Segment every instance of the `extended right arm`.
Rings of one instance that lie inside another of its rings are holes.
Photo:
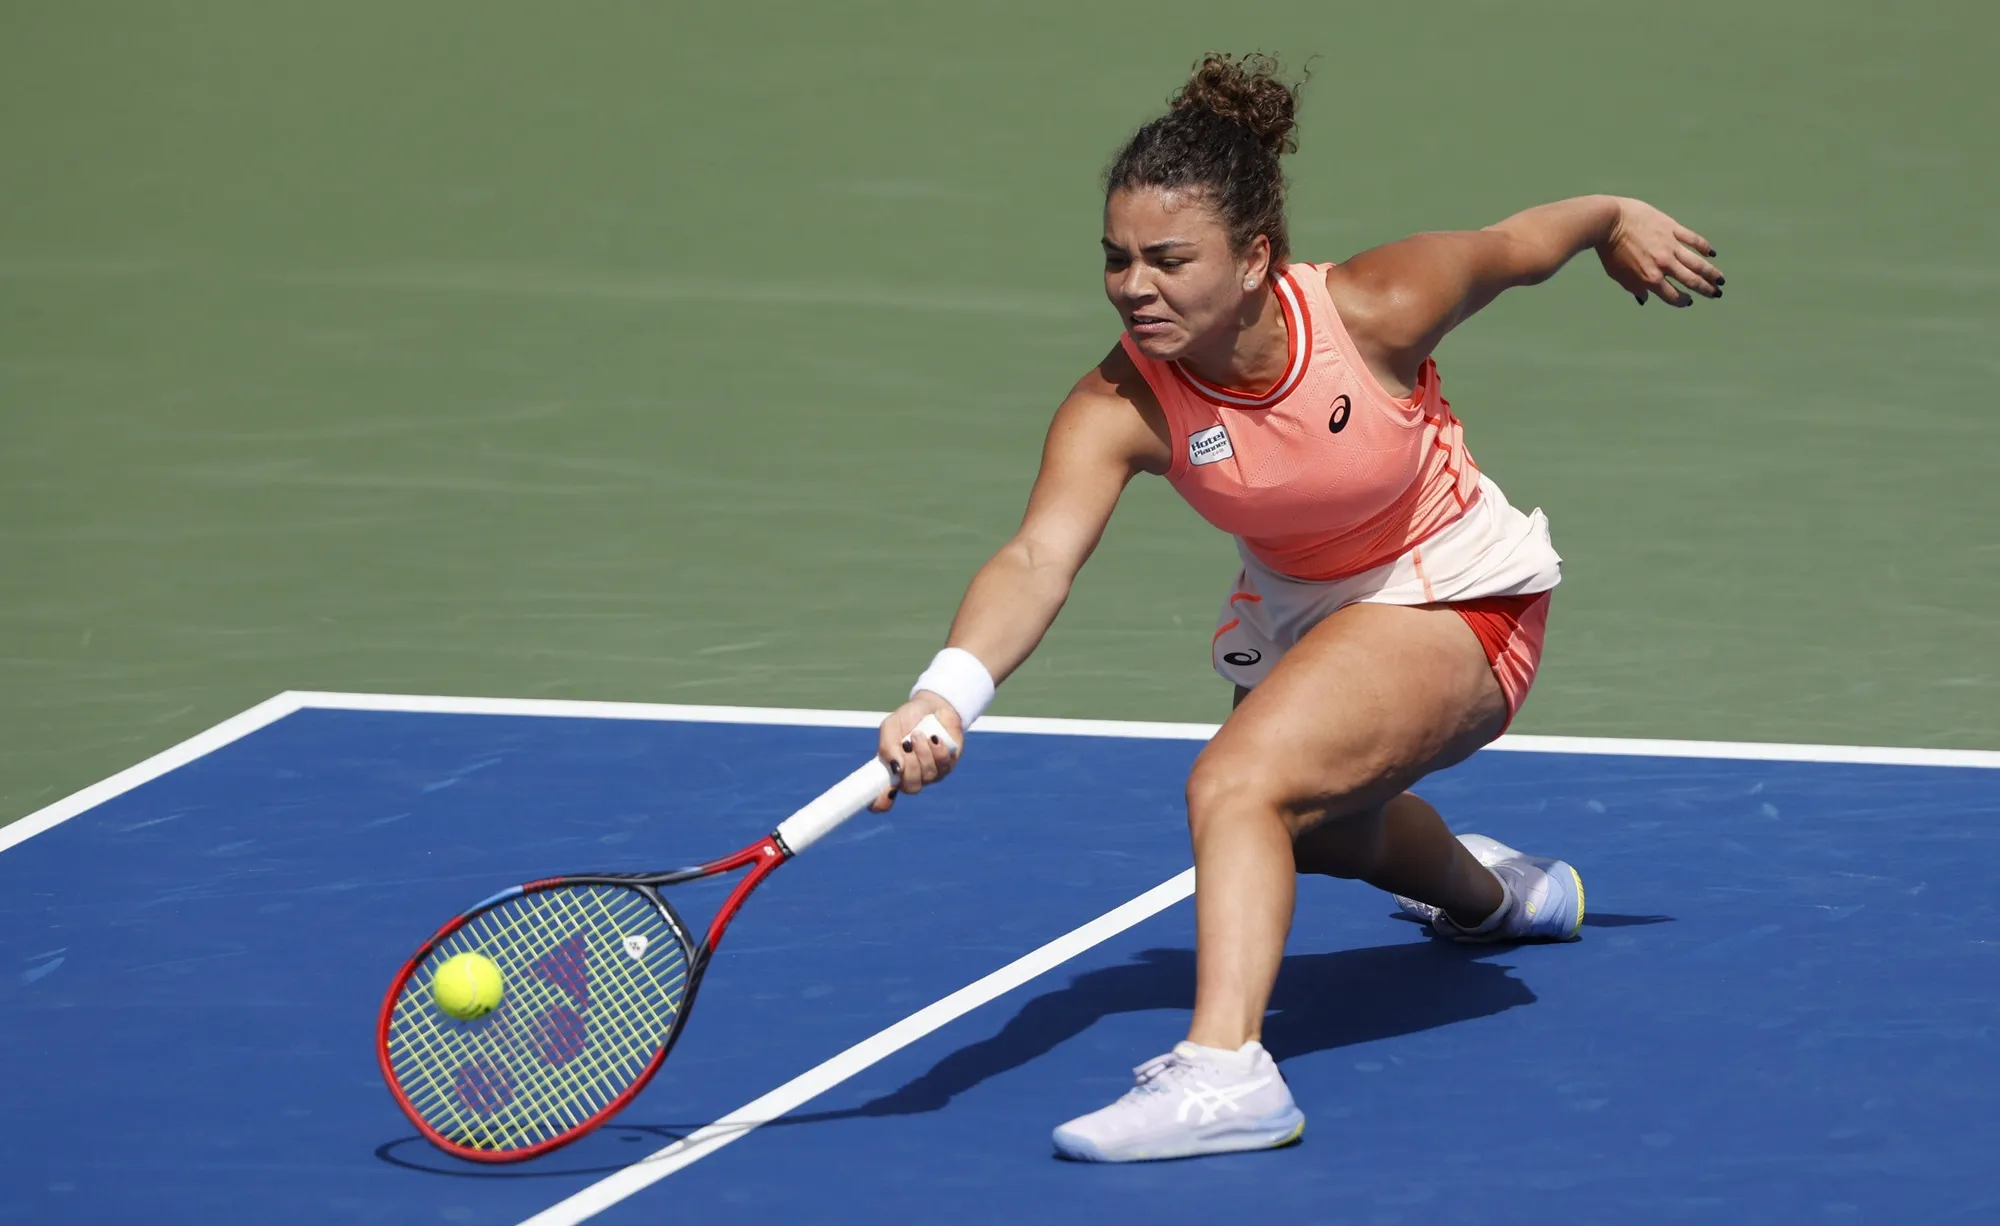
[[[1168,435],[1163,418],[1123,350],[1116,350],[1075,386],[1056,413],[1045,442],[1040,469],[1020,528],[976,573],[960,605],[947,644],[972,655],[996,684],[1015,670],[1041,641],[1068,597],[1073,580],[1098,543],[1125,485],[1140,471],[1164,472],[1169,462]],[[958,711],[940,695],[921,689],[882,725],[881,751],[885,761],[901,766],[902,791],[913,792],[950,769],[950,757],[944,750],[920,743],[904,749],[904,739],[925,715],[936,714],[962,745],[964,728]]]

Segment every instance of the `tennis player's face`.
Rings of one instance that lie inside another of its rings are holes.
[[[1222,222],[1201,197],[1155,188],[1133,188],[1114,191],[1106,200],[1103,239],[1106,293],[1141,352],[1157,360],[1175,360],[1219,333],[1239,328],[1246,265],[1233,251]]]

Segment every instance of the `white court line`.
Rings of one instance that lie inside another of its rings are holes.
[[[524,1221],[519,1226],[573,1226],[776,1119],[934,1031],[1192,895],[1195,871],[1190,868],[1122,905],[892,1025],[694,1133],[585,1188]]]
[[[882,713],[861,711],[304,691],[286,691],[110,777],[0,828],[0,852],[69,819],[301,709],[496,715],[862,728],[877,725]],[[1498,751],[2000,769],[2000,751],[1741,742],[1574,737],[1509,734],[1485,748]],[[1206,741],[1219,728],[1217,724],[990,716],[980,721],[978,732]]]
[[[2000,752],[1902,747],[1580,737],[1508,733],[1484,748],[1499,751],[1588,755],[1652,757],[2000,769]]]
[[[204,756],[291,713],[300,706],[295,695],[289,691],[269,699],[147,759],[0,828],[0,851],[6,850],[85,811]]]
[[[346,710],[666,721],[767,725],[862,728],[878,726],[886,712],[570,700],[494,698],[322,692],[292,692],[301,707]],[[977,723],[978,731],[1146,739],[1207,740],[1219,726],[1212,724],[989,716]]]
[[[475,714],[860,728],[878,725],[882,712],[559,700],[306,692],[291,694],[300,707],[428,713]],[[1508,734],[1485,748],[1495,751],[1981,768],[2000,769],[2000,751],[1804,744],[1583,737]],[[1218,730],[1219,724],[1027,717],[989,716],[978,722],[976,732],[1206,741]]]

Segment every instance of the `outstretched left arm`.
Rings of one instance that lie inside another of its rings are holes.
[[[1703,237],[1642,200],[1590,195],[1530,208],[1482,230],[1422,234],[1364,252],[1329,270],[1328,284],[1346,326],[1378,375],[1407,389],[1414,384],[1418,368],[1444,336],[1507,289],[1541,283],[1583,250],[1595,249],[1608,275],[1643,305],[1649,294],[1679,308],[1691,305],[1694,294],[1720,299],[1725,277],[1711,261],[1715,248]]]

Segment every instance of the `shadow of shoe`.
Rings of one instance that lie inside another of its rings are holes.
[[[1665,915],[1635,915],[1586,910],[1583,926],[1612,928],[1650,925],[1676,922],[1676,917]],[[1390,917],[1397,920],[1421,926],[1425,922],[1399,910],[1392,913]]]

